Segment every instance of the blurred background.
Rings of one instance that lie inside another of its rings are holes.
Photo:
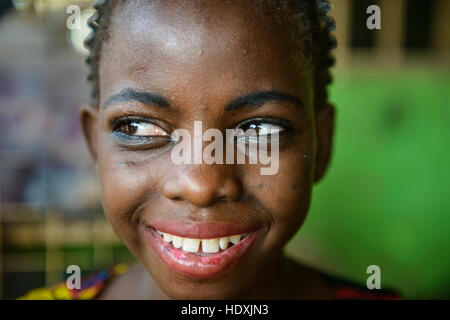
[[[394,288],[408,298],[450,298],[450,0],[334,0],[332,13],[337,23],[338,50],[333,84],[330,89],[330,100],[337,105],[337,122],[332,164],[326,177],[314,190],[312,207],[304,226],[287,248],[288,252],[304,263],[334,275],[365,284],[369,265],[380,265],[382,287]],[[134,258],[115,236],[104,218],[100,204],[98,183],[79,128],[77,114],[78,105],[89,102],[89,87],[85,80],[87,69],[83,63],[82,39],[87,35],[86,19],[92,12],[91,1],[61,0],[1,0],[0,6],[0,298],[13,299],[33,288],[51,285],[66,278],[65,269],[72,264],[79,265],[84,274],[122,262],[133,262]],[[366,9],[371,3],[381,7],[381,30],[368,30]],[[71,4],[80,7],[81,27],[70,30],[65,22],[75,11],[67,10]]]

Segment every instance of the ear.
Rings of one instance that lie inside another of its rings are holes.
[[[314,182],[316,183],[320,181],[323,177],[328,167],[330,160],[331,155],[334,130],[335,114],[335,109],[333,105],[328,104],[323,107],[318,109],[315,117],[316,133],[316,156],[315,171]]]
[[[82,105],[79,109],[79,119],[82,130],[90,153],[95,163],[95,167],[97,168],[97,136],[98,114],[98,110],[91,105]]]

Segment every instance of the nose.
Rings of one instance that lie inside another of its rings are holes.
[[[164,196],[169,199],[174,200],[185,200],[198,207],[207,207],[218,201],[224,201],[229,202],[238,200],[241,196],[242,190],[241,182],[233,174],[232,170],[228,165],[220,164],[214,164],[210,165],[203,164],[199,165],[192,165],[188,167],[184,167],[181,171],[176,172],[172,177],[165,182],[164,187]]]

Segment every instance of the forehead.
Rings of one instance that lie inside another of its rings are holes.
[[[277,16],[275,8],[267,5],[270,1],[214,0],[203,1],[199,0],[183,1],[168,0],[164,1],[140,1],[118,5],[115,9],[111,21],[109,38],[102,48],[102,57],[100,63],[100,83],[101,101],[105,100],[109,94],[119,91],[125,87],[137,87],[142,89],[157,90],[164,94],[170,94],[189,91],[203,97],[210,95],[213,90],[215,95],[234,96],[257,90],[269,90],[276,89],[296,93],[306,90],[304,69],[301,61],[297,60],[288,32],[281,19]]]

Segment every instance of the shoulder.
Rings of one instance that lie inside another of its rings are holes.
[[[129,267],[125,264],[120,264],[109,268],[93,273],[81,279],[81,289],[69,289],[66,284],[66,282],[61,282],[49,287],[39,288],[31,290],[17,299],[22,300],[83,300],[96,299],[97,297],[109,283],[120,275],[125,273]]]
[[[96,299],[103,300],[137,300],[141,299],[140,294],[142,294],[142,286],[147,283],[143,281],[142,274],[146,272],[142,265],[136,264],[128,267],[126,272],[116,277],[109,282],[108,286],[97,295]]]

